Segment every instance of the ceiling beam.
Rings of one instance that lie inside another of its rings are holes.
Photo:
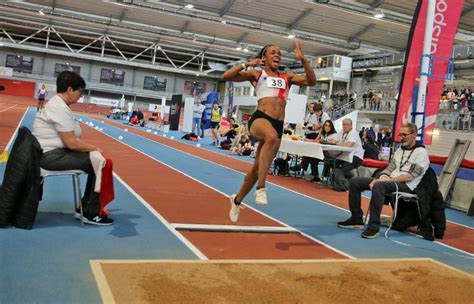
[[[461,14],[461,17],[466,15],[472,11],[473,9],[474,11],[474,4],[469,5],[471,6],[466,6],[463,10]]]
[[[124,18],[127,11],[127,8],[124,8],[121,13],[120,18],[119,16],[119,21],[122,22]]]
[[[376,26],[374,25],[376,24],[371,23],[355,34],[348,38],[348,42],[352,42],[356,41],[359,37],[363,35],[369,31]]]
[[[226,14],[233,4],[234,4],[235,0],[228,0],[228,1],[225,6],[219,14],[220,17],[224,16]]]
[[[247,32],[243,33],[238,39],[236,39],[237,44],[238,43],[244,42],[242,41],[247,37],[248,33],[249,32]]]
[[[381,6],[383,2],[383,0],[374,0],[370,6],[373,9],[377,8]]]
[[[307,15],[312,12],[312,9],[310,8],[308,8],[302,12],[289,24],[287,28],[290,30],[296,27],[297,24],[303,20],[303,18]]]
[[[182,28],[180,30],[181,33],[184,33],[189,28],[190,22],[191,21],[186,21]]]

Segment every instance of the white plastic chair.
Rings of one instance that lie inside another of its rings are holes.
[[[71,176],[73,183],[74,205],[74,212],[76,212],[78,205],[80,212],[80,218],[82,226],[84,225],[83,214],[83,207],[81,199],[81,191],[80,180],[79,176],[82,174],[85,174],[85,172],[81,170],[76,170],[54,171],[50,171],[40,168],[40,174],[42,178],[43,184],[46,177],[53,176]]]

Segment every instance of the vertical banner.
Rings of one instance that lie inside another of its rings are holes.
[[[445,80],[455,35],[462,10],[464,1],[462,0],[436,0],[432,39],[430,50],[432,67],[428,78],[426,102],[424,118],[425,123],[424,136],[424,143],[430,145],[432,140],[432,135],[439,107],[439,100]],[[408,43],[406,50],[405,64],[402,76],[401,84],[395,119],[394,133],[396,142],[400,141],[398,134],[403,123],[412,122],[413,102],[417,97],[417,90],[419,83],[421,59],[422,58],[424,37],[427,15],[428,0],[419,0],[412,23]]]
[[[233,113],[233,99],[234,85],[232,81],[231,81],[229,82],[228,83],[228,110],[227,117],[232,117]]]
[[[192,132],[193,126],[193,106],[195,102],[195,98],[193,97],[187,97],[189,98],[185,98],[184,110],[183,119],[183,127],[182,131],[187,133]]]

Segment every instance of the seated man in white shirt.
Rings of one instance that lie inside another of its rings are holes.
[[[367,229],[361,235],[361,237],[371,239],[379,236],[380,222],[380,216],[386,195],[396,191],[408,193],[413,193],[420,182],[429,166],[429,157],[427,152],[423,145],[419,145],[416,141],[417,131],[417,125],[410,123],[402,126],[399,135],[401,139],[402,147],[396,151],[388,166],[377,179],[365,177],[355,177],[350,180],[349,193],[349,206],[351,213],[351,217],[344,221],[338,222],[337,225],[342,228],[361,229],[364,227],[363,218],[363,212],[361,208],[361,195],[362,191],[372,189],[372,194],[369,209],[369,215],[370,217]]]
[[[343,120],[343,130],[339,131],[336,140],[330,141],[337,145],[342,146],[351,147],[354,149],[354,153],[352,162],[348,162],[340,160],[337,160],[337,167],[341,167],[342,170],[346,179],[349,179],[353,177],[352,170],[358,168],[362,163],[364,156],[364,152],[359,134],[353,129],[352,121],[349,117]]]
[[[74,115],[69,106],[77,102],[82,95],[86,85],[84,79],[76,73],[69,71],[64,71],[59,74],[56,81],[57,87],[57,95],[50,99],[46,104],[42,111],[38,112],[34,121],[32,134],[36,137],[43,150],[43,154],[40,161],[41,168],[52,171],[73,170],[82,170],[88,174],[87,184],[82,201],[84,209],[84,222],[88,224],[101,225],[111,225],[114,221],[106,215],[100,213],[99,193],[95,192],[94,188],[96,178],[89,153],[95,151],[102,152],[99,148],[85,142],[80,139],[82,132],[79,123],[75,120]],[[79,219],[81,214],[77,213],[74,216]]]

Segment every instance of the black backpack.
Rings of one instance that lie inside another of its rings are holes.
[[[276,175],[285,176],[289,176],[289,165],[288,161],[282,158],[276,158],[274,161],[274,167],[273,174]]]

